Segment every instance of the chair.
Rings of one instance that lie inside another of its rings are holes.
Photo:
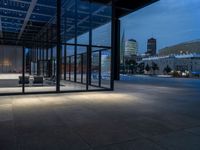
[[[55,82],[56,80],[56,76],[54,74],[50,79],[50,81]]]
[[[43,84],[43,77],[39,76],[34,76],[33,84]]]
[[[29,79],[30,77],[29,76],[25,76],[24,79],[24,84],[29,84],[30,83]],[[23,84],[23,77],[21,76],[19,76],[19,84]]]

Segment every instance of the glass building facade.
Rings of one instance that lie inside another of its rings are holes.
[[[83,91],[114,90],[114,72],[115,64],[118,60],[118,49],[117,42],[120,37],[118,33],[120,33],[118,19],[120,15],[125,15],[136,8],[118,8],[123,5],[118,0],[118,6],[114,1],[108,0],[101,1],[95,0],[19,0],[0,0],[0,9],[0,95],[9,94],[36,93],[49,93],[60,92]],[[134,6],[144,6],[148,2],[142,3],[141,2]],[[155,1],[149,0],[148,4]]]

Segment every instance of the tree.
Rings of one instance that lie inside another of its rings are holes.
[[[159,68],[157,64],[153,62],[152,61],[152,66],[153,74],[155,74],[155,71],[158,70],[159,70]]]
[[[137,65],[137,72],[140,74],[144,74],[145,67],[144,66],[144,62],[141,63]]]
[[[164,68],[163,72],[166,72],[168,75],[172,70],[168,65]]]
[[[145,66],[145,70],[148,72],[149,72],[151,68],[150,67],[148,64]]]
[[[134,59],[126,59],[125,61],[125,65],[127,69],[128,72],[133,74],[134,71],[136,67],[135,67],[137,63],[136,62]]]
[[[136,61],[132,59],[128,59],[126,60],[125,61],[125,65],[135,65],[136,63]]]

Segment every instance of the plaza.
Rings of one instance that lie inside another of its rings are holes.
[[[152,83],[157,79],[151,79],[142,77],[138,77],[132,82],[129,80],[115,82],[116,91],[80,93],[39,95],[13,96],[4,96],[0,98],[0,141],[1,149],[10,150],[17,149],[40,150],[82,150],[134,150],[200,150],[200,112],[199,107],[200,103],[199,99],[200,93],[199,80],[189,79],[184,80],[159,78],[158,81],[160,85]],[[169,84],[165,85],[166,81]]]

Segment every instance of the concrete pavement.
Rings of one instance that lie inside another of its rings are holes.
[[[127,82],[116,82],[116,89],[112,92],[101,92],[79,93],[43,95],[14,96],[0,97],[0,149],[3,150],[200,150],[200,90],[194,86],[194,88],[183,86],[178,81],[176,86],[170,86],[147,84],[143,84]]]

